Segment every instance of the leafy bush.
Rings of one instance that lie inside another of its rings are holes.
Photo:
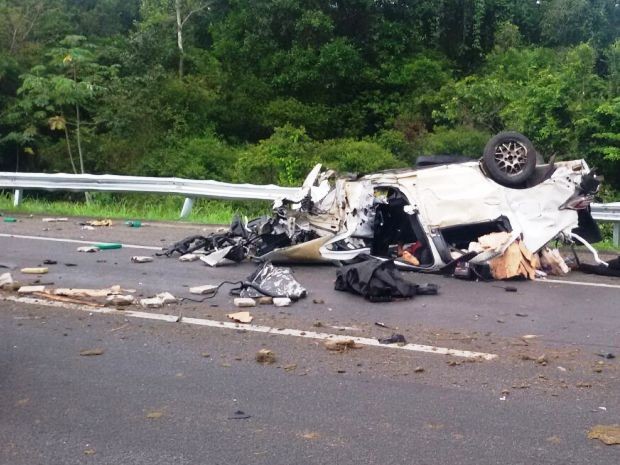
[[[456,154],[477,157],[482,156],[484,147],[491,136],[489,133],[471,128],[461,126],[453,129],[442,127],[436,128],[435,132],[424,135],[416,144],[416,154],[421,155]]]
[[[156,151],[144,161],[142,172],[146,175],[159,176],[172,176],[195,179],[210,179],[226,181],[233,177],[233,170],[237,157],[236,150],[224,143],[210,132],[202,136],[185,138],[177,141],[169,146]]]
[[[387,149],[374,142],[366,141],[358,141],[350,139],[337,139],[339,140],[326,141],[317,148],[315,160],[322,163],[328,167],[341,172],[368,173],[384,169],[393,168],[404,166],[404,163],[400,161]]]

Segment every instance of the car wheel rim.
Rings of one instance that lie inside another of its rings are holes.
[[[526,165],[528,150],[522,143],[512,140],[496,146],[494,159],[498,168],[506,174],[514,176],[522,172]]]

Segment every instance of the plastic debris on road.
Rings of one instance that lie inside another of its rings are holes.
[[[148,263],[153,261],[153,257],[147,256],[132,256],[131,258],[131,262],[136,263]]]
[[[597,425],[591,428],[588,434],[588,439],[597,439],[607,445],[616,445],[620,444],[620,425],[616,424],[611,425]]]
[[[45,267],[35,267],[31,268],[23,268],[19,271],[23,274],[44,274],[48,273],[49,269]]]
[[[227,317],[238,323],[244,323],[244,324],[252,322],[253,318],[249,312],[247,311],[241,311],[243,312],[239,312],[228,314]]]

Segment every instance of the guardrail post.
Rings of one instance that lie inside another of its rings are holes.
[[[187,218],[190,214],[193,207],[194,199],[189,197],[186,197],[184,201],[184,202],[180,216],[181,219]]]
[[[620,246],[620,222],[615,222],[613,225],[613,245],[617,247]]]
[[[16,189],[14,192],[13,206],[16,207],[20,205],[22,198],[23,191],[20,189]]]

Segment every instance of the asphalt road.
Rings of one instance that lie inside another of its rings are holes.
[[[397,464],[615,464],[620,462],[620,446],[607,446],[586,436],[592,426],[620,424],[619,359],[603,359],[598,352],[620,354],[620,281],[572,273],[560,282],[516,282],[517,293],[503,291],[503,283],[467,282],[433,275],[409,274],[410,280],[440,284],[440,295],[377,305],[332,289],[336,270],[331,266],[294,267],[297,278],[309,291],[309,297],[286,308],[262,306],[250,310],[258,325],[373,338],[399,332],[411,343],[496,354],[497,360],[473,362],[457,357],[368,346],[340,353],[327,351],[320,340],[249,331],[138,319],[121,313],[103,314],[76,308],[58,308],[0,300],[0,464],[293,464]],[[208,232],[208,228],[186,225],[154,225],[132,230],[121,225],[86,232],[74,223],[44,223],[37,217],[0,225],[0,265],[13,266],[12,276],[27,284],[39,279],[53,287],[105,287],[118,283],[146,297],[166,290],[178,297],[189,297],[188,286],[243,279],[255,268],[249,264],[212,269],[201,263],[181,263],[171,257],[144,264],[130,263],[131,255],[153,255],[154,250],[127,247],[91,254],[78,253],[76,242],[120,241],[129,245],[158,247],[189,235]],[[234,308],[226,291],[203,303],[187,302],[149,311],[223,322]],[[45,276],[20,275],[18,268],[41,265],[44,259],[56,261]],[[276,363],[261,365],[254,360],[257,350],[268,347],[276,354]],[[102,355],[79,356],[81,349],[102,349]],[[47,237],[64,241],[45,241],[7,235]],[[610,286],[578,285],[568,281]],[[382,321],[390,330],[374,324]]]

